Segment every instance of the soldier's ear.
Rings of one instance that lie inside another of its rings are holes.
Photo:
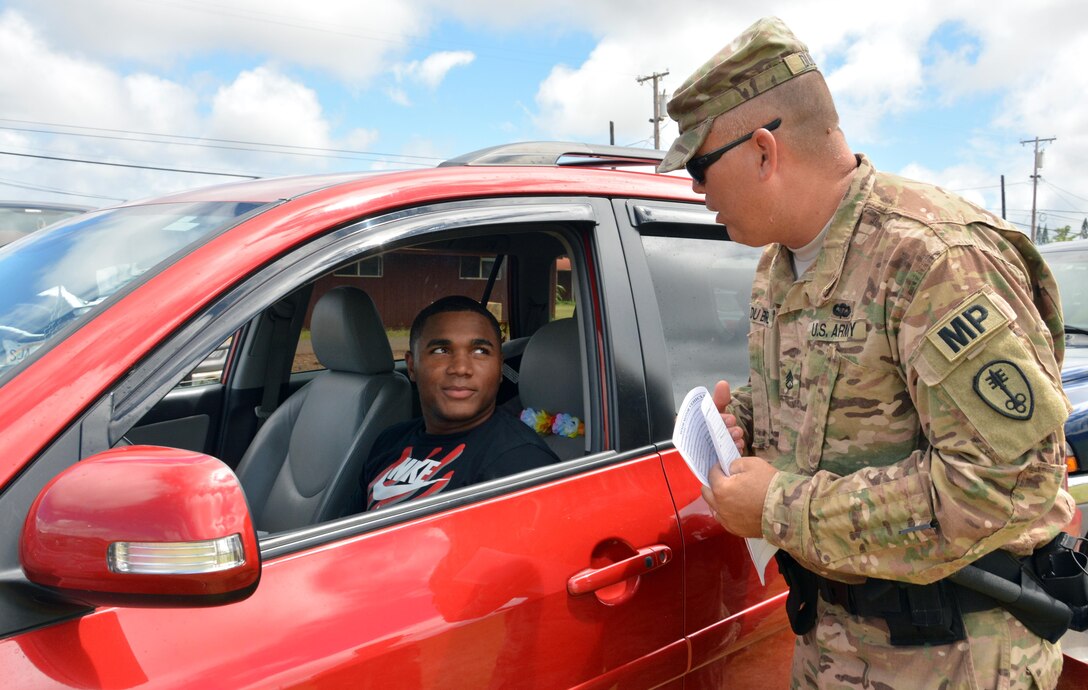
[[[411,350],[406,350],[404,357],[408,378],[413,382],[416,382],[414,367],[414,362]]]
[[[765,129],[759,129],[752,135],[759,154],[759,165],[758,176],[760,181],[765,181],[777,174],[778,160],[778,141],[771,132]]]

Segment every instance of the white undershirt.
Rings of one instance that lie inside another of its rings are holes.
[[[795,279],[800,277],[816,260],[822,248],[826,236],[830,228],[831,220],[828,222],[814,239],[802,247],[795,249],[790,249],[791,258],[794,270]]]

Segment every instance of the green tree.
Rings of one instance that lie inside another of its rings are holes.
[[[1068,241],[1074,238],[1072,229],[1070,225],[1067,225],[1056,230],[1054,234],[1054,242],[1061,242]]]
[[[1085,218],[1082,222],[1080,236],[1083,239],[1088,239],[1088,218]]]

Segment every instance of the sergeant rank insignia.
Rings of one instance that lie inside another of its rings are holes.
[[[1030,384],[1020,368],[1009,360],[996,360],[983,365],[974,377],[973,386],[975,391],[986,404],[1000,414],[1009,418],[1023,421],[1031,418],[1034,410],[1034,396]]]

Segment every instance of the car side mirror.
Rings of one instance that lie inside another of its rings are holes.
[[[179,449],[148,446],[129,446],[108,450],[77,463],[55,477],[39,494],[30,509],[21,534],[19,549],[22,567],[29,581],[60,592],[65,597],[95,605],[153,606],[205,606],[229,603],[249,597],[258,584],[261,568],[257,537],[243,491],[232,470],[214,457]]]

